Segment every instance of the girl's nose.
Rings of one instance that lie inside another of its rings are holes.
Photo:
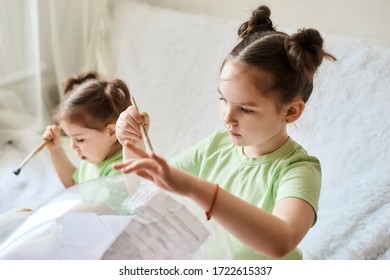
[[[76,141],[75,142],[72,138],[70,141],[70,145],[72,149],[76,149],[77,146]]]
[[[223,114],[223,119],[225,126],[229,127],[232,126],[237,125],[237,121],[234,114],[233,110],[227,107],[224,111]]]

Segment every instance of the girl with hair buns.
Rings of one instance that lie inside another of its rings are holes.
[[[110,81],[105,80],[97,72],[87,72],[68,79],[64,83],[65,98],[58,106],[54,115],[54,124],[47,127],[42,138],[48,142],[47,146],[57,173],[64,186],[68,188],[76,184],[100,177],[120,173],[112,168],[113,163],[122,161],[122,147],[115,136],[116,122],[121,112],[131,105],[129,89],[123,81],[117,79]],[[74,166],[67,156],[61,143],[60,128],[70,139],[72,148],[81,160],[79,167]]]
[[[133,158],[128,157],[124,162],[113,166],[125,173],[132,172],[153,181],[163,189],[192,198],[206,213],[207,219],[213,218],[230,233],[234,259],[303,259],[302,252],[296,247],[316,222],[321,183],[321,171],[319,159],[309,155],[301,146],[288,136],[286,127],[297,120],[301,115],[313,89],[313,76],[324,58],[335,59],[323,50],[323,40],[318,31],[311,29],[303,29],[290,36],[282,32],[276,31],[270,18],[270,9],[266,6],[260,6],[254,11],[250,20],[241,25],[238,32],[240,40],[222,64],[219,85],[220,113],[226,129],[219,131],[167,162],[162,158],[154,154],[148,154],[139,148],[140,132],[137,125],[142,119],[146,123],[150,123],[146,114],[139,114],[131,107],[121,114],[117,123],[117,137],[124,147],[133,154]]]

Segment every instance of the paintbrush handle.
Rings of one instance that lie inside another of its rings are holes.
[[[154,152],[153,148],[147,133],[146,130],[146,129],[143,123],[141,123],[140,126],[141,131],[143,139],[144,139],[145,143],[146,146],[149,151],[150,152]]]
[[[35,148],[24,160],[20,165],[19,168],[21,168],[36,154],[43,149],[48,142],[49,141],[43,140],[45,141],[42,141],[40,145]]]
[[[152,145],[145,127],[144,123],[143,122],[139,125],[140,127],[141,133],[144,140],[145,145],[148,150],[153,153],[154,151]],[[131,96],[131,99],[132,103],[138,112],[140,113],[140,112],[137,105],[135,100],[133,96]]]

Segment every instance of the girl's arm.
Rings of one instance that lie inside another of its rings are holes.
[[[72,176],[76,168],[67,156],[63,148],[62,149],[55,152],[50,152],[50,155],[56,171],[61,181],[65,187],[65,188],[69,188],[75,184],[74,180]]]
[[[59,127],[55,125],[52,125],[47,127],[42,137],[44,140],[49,141],[47,145],[50,155],[52,161],[56,171],[61,181],[66,188],[72,187],[75,183],[72,176],[76,168],[71,161],[70,161],[63,148],[61,138],[59,131]]]
[[[314,211],[308,203],[298,198],[285,198],[277,203],[272,214],[265,211],[235,196],[221,188],[216,192],[217,185],[169,166],[165,160],[153,154],[149,155],[126,142],[126,147],[139,157],[116,165],[113,168],[120,169],[125,173],[134,172],[138,175],[153,181],[162,188],[191,198],[205,211],[209,211],[215,196],[216,196],[215,206],[211,209],[211,216],[238,239],[252,249],[270,257],[282,257],[296,247],[305,235],[311,226],[315,216]]]

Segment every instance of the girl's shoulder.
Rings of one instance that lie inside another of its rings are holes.
[[[234,145],[227,131],[227,130],[222,129],[215,132],[214,133],[198,143],[198,149],[204,151],[202,152],[218,151],[222,149],[230,149],[234,147]]]
[[[208,139],[210,143],[219,144],[233,144],[227,130],[223,129],[222,129],[215,132],[211,135],[208,138]]]
[[[291,156],[293,159],[319,163],[319,159],[316,157],[308,153],[306,149],[305,148],[295,141],[293,139],[289,138],[288,142],[289,140],[291,147]]]

